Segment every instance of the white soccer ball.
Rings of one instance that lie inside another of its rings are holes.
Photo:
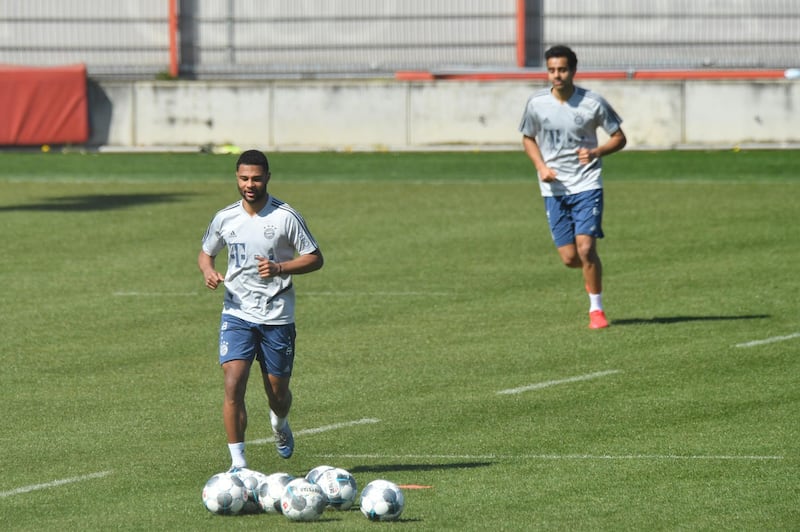
[[[268,513],[282,513],[281,504],[281,498],[287,484],[296,477],[284,472],[277,472],[266,476],[263,482],[257,487],[258,502],[262,510]]]
[[[357,484],[355,479],[347,470],[340,468],[333,468],[324,471],[317,479],[316,484],[321,488],[327,499],[327,505],[337,510],[348,510],[353,504],[357,495]]]
[[[305,477],[308,481],[312,483],[316,483],[320,475],[326,471],[334,469],[334,467],[329,465],[321,465],[314,468],[307,473]]]
[[[245,504],[242,510],[243,513],[259,513],[263,510],[259,503],[258,487],[266,480],[267,476],[263,473],[246,468],[239,468],[232,472],[243,482],[246,495],[246,499]]]
[[[317,485],[310,482],[304,478],[296,478],[288,483],[281,498],[281,508],[284,515],[289,519],[293,521],[312,521],[317,519],[321,516],[325,509],[327,502],[321,488]]]
[[[231,473],[225,472],[216,474],[209,479],[205,485],[202,492],[202,499],[206,508],[213,513],[220,514],[237,514],[241,512],[245,505],[247,495],[244,485],[239,477]]]
[[[387,521],[396,520],[400,515],[404,508],[404,495],[397,485],[389,481],[380,479],[370,482],[363,490],[361,494],[360,505],[361,512],[369,519],[373,521]]]

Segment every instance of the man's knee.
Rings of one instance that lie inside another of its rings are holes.
[[[595,241],[593,238],[582,238],[577,240],[576,249],[577,259],[584,264],[597,262],[598,258],[596,250]]]
[[[569,268],[578,268],[582,267],[582,261],[578,253],[576,253],[574,248],[568,252],[561,252],[560,257],[564,265]]]
[[[582,262],[575,245],[573,244],[558,247],[559,255],[564,265],[569,268],[578,268],[582,266]]]

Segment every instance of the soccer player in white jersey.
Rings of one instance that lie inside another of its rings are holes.
[[[294,438],[287,420],[292,401],[289,385],[295,356],[295,298],[292,276],[316,271],[324,265],[322,253],[300,214],[287,204],[268,194],[267,185],[271,177],[267,157],[259,150],[249,150],[242,153],[236,164],[236,178],[241,199],[216,213],[203,238],[198,264],[208,288],[214,290],[223,282],[225,293],[220,327],[219,360],[224,374],[224,394],[223,417],[233,469],[247,467],[244,450],[247,415],[245,404],[245,391],[252,362],[258,361],[270,410],[270,417],[278,454],[288,459],[294,451]],[[215,269],[215,257],[227,247],[227,271],[224,276]]]
[[[562,261],[568,267],[582,269],[584,285],[589,295],[589,328],[601,329],[609,326],[602,302],[602,265],[597,250],[596,239],[604,237],[602,229],[603,197],[601,172],[602,158],[622,149],[627,142],[621,127],[622,120],[608,103],[598,94],[574,85],[573,80],[577,67],[577,57],[571,49],[565,46],[554,46],[545,52],[548,77],[551,87],[534,92],[528,99],[519,129],[523,136],[523,145],[526,153],[536,168],[552,237]],[[601,128],[610,136],[604,144],[598,145],[597,128]]]

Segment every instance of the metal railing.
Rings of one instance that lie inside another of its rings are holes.
[[[543,49],[559,42],[574,47],[583,69],[700,68],[790,68],[800,61],[800,2],[793,0],[728,0],[724,3],[708,0],[411,0],[108,0],[5,0],[0,3],[0,63],[37,66],[86,63],[89,75],[98,78],[141,78],[164,77],[244,79],[271,77],[345,77],[388,76],[399,70],[490,70],[541,69]]]

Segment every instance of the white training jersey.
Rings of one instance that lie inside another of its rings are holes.
[[[294,323],[295,296],[291,276],[286,274],[264,279],[259,276],[257,268],[259,256],[278,262],[289,261],[297,255],[309,254],[317,250],[318,246],[300,214],[287,204],[270,195],[264,208],[255,216],[251,216],[244,208],[241,200],[219,211],[213,218],[202,240],[202,250],[213,258],[225,247],[228,251],[228,264],[224,282],[225,294],[222,314],[229,314],[253,323],[275,325]]]
[[[603,158],[598,158],[586,165],[580,164],[576,151],[579,147],[594,148],[598,146],[597,129],[602,128],[607,134],[611,135],[620,129],[622,120],[608,103],[599,94],[576,86],[573,94],[567,102],[562,103],[552,94],[549,88],[539,90],[529,97],[519,128],[523,134],[536,140],[546,165],[557,172],[556,181],[544,182],[539,179],[540,189],[543,196],[561,196],[602,188],[601,167]]]

